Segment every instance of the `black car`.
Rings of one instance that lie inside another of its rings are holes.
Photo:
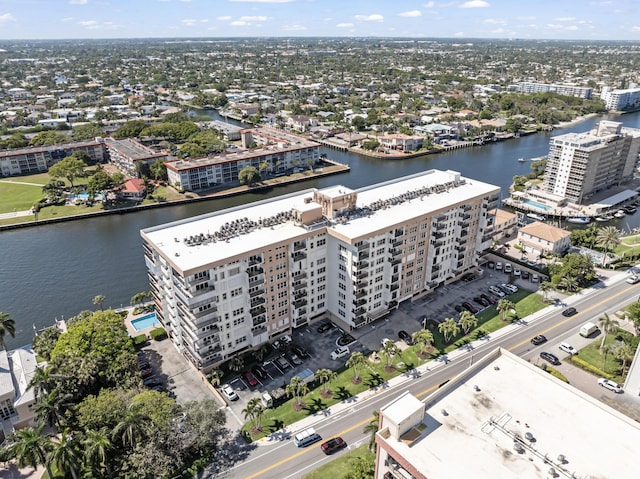
[[[493,297],[488,295],[484,293],[483,293],[479,296],[485,300],[490,304],[495,304],[496,302],[496,301]]]
[[[408,332],[404,330],[400,330],[398,333],[398,337],[402,340],[408,345],[412,345],[413,344],[411,336]]]
[[[523,270],[521,274],[522,279],[529,279],[530,277],[530,273],[528,271],[524,270]]]
[[[291,349],[295,354],[301,358],[306,358],[310,357],[309,353],[301,346],[300,346],[296,344],[291,344]]]
[[[474,307],[471,303],[467,302],[464,302],[462,305],[464,308],[473,314],[474,314],[478,313],[478,309]]]
[[[479,304],[484,307],[488,306],[490,304],[483,298],[478,296],[473,298],[473,301]]]
[[[577,312],[576,308],[570,307],[572,308],[565,309],[562,313],[562,315],[566,317],[570,317],[576,314],[577,314]]]
[[[317,331],[317,332],[321,333],[330,330],[332,327],[331,323],[323,323],[318,326]]]
[[[150,388],[157,386],[162,385],[162,381],[158,378],[154,376],[148,378],[143,381],[143,385]]]
[[[547,352],[540,352],[540,357],[545,360],[554,365],[559,365],[560,361],[557,356]]]
[[[290,351],[285,354],[286,359],[292,364],[297,366],[302,364],[302,360],[294,353]]]
[[[456,312],[461,313],[464,309],[462,305],[455,305],[454,308],[456,311]]]
[[[543,335],[538,335],[531,339],[531,343],[535,345],[539,345],[547,341],[547,338]]]
[[[251,370],[254,375],[262,380],[266,379],[267,377],[267,373],[265,369],[261,366],[260,365],[256,366]]]

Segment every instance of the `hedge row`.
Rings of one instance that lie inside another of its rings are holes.
[[[595,374],[608,379],[612,379],[614,377],[610,374],[605,372],[599,368],[588,362],[574,355],[570,360],[577,366],[584,370]]]
[[[152,330],[149,333],[152,339],[156,341],[160,341],[166,339],[168,336],[164,328],[156,328]]]

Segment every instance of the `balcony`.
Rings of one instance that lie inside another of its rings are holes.
[[[358,255],[358,259],[359,261],[367,259],[370,256],[368,252],[364,251],[365,252],[360,252]]]
[[[248,261],[249,267],[254,266],[258,264],[261,264],[263,261],[262,257],[256,256],[251,256]]]
[[[394,232],[394,237],[396,238],[403,235],[404,233],[405,232],[401,229],[396,229]]]
[[[295,242],[294,245],[293,249],[294,251],[295,252],[306,249],[306,242]]]
[[[439,231],[443,230],[447,228],[447,224],[445,223],[434,223],[433,226],[434,230]]]
[[[368,277],[369,273],[366,271],[360,271],[362,272],[358,272],[355,276],[356,279],[360,280]]]
[[[388,303],[388,308],[391,309],[392,309],[398,306],[398,301],[393,300]]]
[[[465,246],[461,245],[456,245],[455,248],[457,251],[464,251],[466,249]]]
[[[438,232],[434,232],[432,236],[436,239],[440,239],[444,237],[445,237],[445,233]]]
[[[367,286],[368,286],[368,282],[364,280],[363,280],[355,283],[355,287],[358,289],[363,288]]]
[[[360,269],[365,268],[369,266],[369,262],[365,261],[360,261],[358,262],[354,262],[353,265],[356,269]]]
[[[464,229],[462,231],[461,229],[460,236],[463,237],[464,237],[468,235],[468,230]]]
[[[301,281],[299,282],[294,284],[293,287],[294,291],[297,291],[307,287],[307,282],[305,281]]]
[[[298,300],[293,303],[294,308],[297,309],[306,306],[308,302],[306,298],[305,298]]]
[[[246,271],[249,277],[250,278],[251,278],[264,273],[264,269],[262,268],[256,268],[252,267]]]
[[[392,286],[391,284],[390,291],[395,291],[399,289],[399,285],[397,284],[393,284]]]
[[[470,211],[472,208],[472,206],[470,205],[464,205],[463,210],[466,212]]]
[[[399,275],[397,274],[393,275],[392,275],[391,279],[391,283],[394,283],[398,281],[399,279]]]
[[[366,325],[366,316],[364,315],[359,315],[353,319],[353,324],[354,322],[355,327],[359,327],[364,325],[365,323]]]
[[[356,316],[364,315],[366,313],[366,309],[362,307],[356,309],[352,309],[352,313]]]
[[[404,241],[402,240],[393,240],[391,244],[394,248],[398,247],[402,245]]]
[[[432,271],[433,273],[437,272],[441,270],[441,266],[437,264],[436,264],[432,266]]]
[[[432,241],[431,243],[433,247],[437,248],[442,246],[446,243],[443,241]]]
[[[301,289],[297,291],[295,291],[293,295],[295,300],[297,300],[306,297],[307,295],[306,289]]]
[[[470,219],[471,217],[471,215],[467,213],[466,212],[463,216],[463,220],[465,220],[465,221]]]
[[[258,336],[267,332],[267,330],[266,326],[259,326],[261,327],[253,328],[252,329],[252,334],[254,337]]]
[[[264,315],[263,315],[253,318],[252,323],[253,326],[255,327],[266,322],[266,316]]]
[[[365,297],[369,293],[367,293],[366,289],[359,289],[361,290],[356,290],[358,291],[354,293],[355,298],[358,299]]]
[[[260,306],[251,309],[250,312],[252,318],[260,315],[266,313],[266,309],[264,306],[260,305]]]
[[[265,293],[265,290],[261,288],[260,288],[253,291],[250,291],[249,294],[250,298],[251,298],[262,295]]]
[[[459,221],[458,224],[458,226],[462,227],[464,229],[469,227],[469,222],[467,221]]]
[[[357,245],[357,251],[360,252],[369,249],[370,246],[368,242],[363,242]]]
[[[307,258],[307,254],[305,252],[301,251],[300,251],[292,254],[292,258],[294,262],[301,261]]]
[[[363,299],[354,300],[353,303],[354,306],[357,307],[361,306],[367,303],[367,300],[363,298]]]
[[[199,311],[194,311],[192,315],[196,318],[200,318],[217,312],[217,309],[214,305],[210,308],[205,310]]]
[[[294,282],[300,280],[307,278],[307,274],[308,273],[299,271],[293,274],[292,275],[292,279]]]
[[[253,308],[260,305],[260,304],[264,304],[266,301],[267,300],[263,297],[257,296],[259,297],[256,297],[252,298],[250,304],[251,308]]]
[[[389,261],[391,264],[392,265],[397,265],[401,263],[401,259],[399,258],[392,258],[394,259],[390,259]]]
[[[390,248],[387,252],[393,256],[396,256],[400,254],[401,254],[401,250],[394,248]]]

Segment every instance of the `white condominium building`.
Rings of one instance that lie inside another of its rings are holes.
[[[591,99],[592,95],[592,88],[588,87],[582,87],[571,84],[549,84],[533,82],[521,82],[518,86],[518,90],[524,93],[533,93],[554,92],[561,95],[577,97],[587,99]]]
[[[632,179],[640,148],[640,129],[622,128],[622,123],[602,120],[595,129],[587,133],[570,133],[554,137],[550,141],[550,146],[543,184],[543,189],[548,192],[565,198],[574,203],[580,204],[586,202],[596,193],[614,185],[618,185]]]
[[[490,246],[490,237],[485,233],[488,211],[497,207],[499,187],[461,177],[458,172],[430,170],[419,174],[356,190],[341,186],[308,190],[142,230],[146,264],[159,318],[177,347],[200,369],[209,370],[243,351],[256,348],[321,316],[327,316],[346,329],[358,328],[387,314],[401,302],[422,296],[440,285],[453,281],[476,266],[478,253]]]
[[[605,105],[608,110],[614,110],[618,111],[627,110],[632,110],[640,107],[640,88],[617,89],[613,90],[607,87],[602,87],[601,98],[605,101]]]

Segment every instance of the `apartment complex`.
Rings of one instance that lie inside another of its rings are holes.
[[[54,145],[19,148],[0,151],[0,176],[12,176],[25,175],[46,172],[54,164],[77,151],[82,151],[86,152],[94,163],[104,163],[106,156],[103,144],[97,140],[87,140]]]
[[[557,93],[561,95],[570,96],[587,99],[591,99],[592,95],[592,88],[588,87],[582,87],[570,84],[549,84],[533,82],[522,82],[518,84],[518,90],[524,93],[530,93],[553,92]]]
[[[149,165],[160,160],[166,160],[169,155],[165,152],[157,152],[145,146],[137,140],[129,138],[123,139],[106,138],[103,140],[108,152],[109,162],[115,165],[123,172],[133,176],[137,176],[141,164]]]
[[[613,90],[607,87],[602,87],[601,97],[605,102],[606,108],[609,110],[623,111],[624,110],[633,110],[640,107],[640,88],[617,89]]]
[[[419,297],[441,285],[455,280],[477,265],[477,254],[490,246],[490,237],[485,234],[488,212],[497,206],[499,187],[461,177],[458,172],[430,170],[419,174],[356,190],[341,186],[309,190],[142,230],[146,264],[159,318],[178,348],[200,369],[209,369],[245,350],[256,348],[291,330],[307,325],[317,317],[328,316],[347,330],[361,327],[386,315],[401,302]]]
[[[559,478],[628,478],[637,476],[637,466],[629,458],[637,454],[640,428],[637,422],[579,390],[553,377],[547,372],[505,350],[497,349],[421,401],[407,392],[380,409],[380,425],[376,437],[377,449],[375,479],[507,478],[532,479]]]
[[[205,189],[221,184],[238,182],[238,173],[244,168],[250,166],[260,170],[260,165],[266,162],[268,166],[267,173],[276,174],[298,167],[316,164],[320,158],[320,144],[270,127],[257,127],[241,131],[242,146],[246,149],[233,152],[228,152],[195,159],[183,159],[166,163],[169,182],[178,189],[194,191]]]
[[[593,195],[610,187],[622,184],[632,179],[640,150],[640,129],[624,128],[620,122],[607,121],[603,120],[598,123],[595,129],[587,133],[570,133],[553,137],[550,141],[550,146],[542,189],[548,193],[565,198],[576,204],[582,204],[588,201]]]

